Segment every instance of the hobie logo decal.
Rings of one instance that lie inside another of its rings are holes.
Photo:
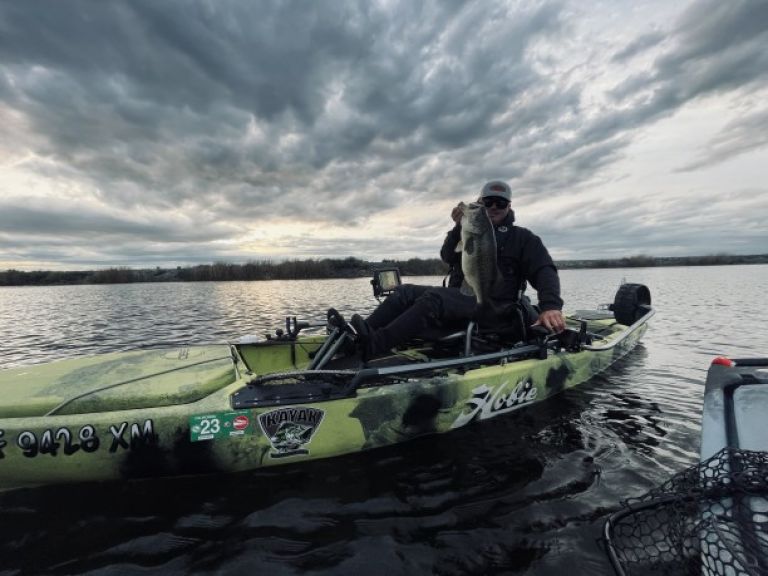
[[[324,415],[324,410],[307,407],[292,407],[279,409],[260,414],[258,418],[260,426],[275,451],[270,453],[271,458],[279,458],[289,456],[309,454],[309,450],[305,447],[310,441],[322,422]]]
[[[533,402],[537,395],[537,390],[529,380],[520,380],[512,390],[508,381],[503,382],[495,390],[486,385],[482,385],[472,390],[474,396],[467,401],[466,410],[452,424],[451,428],[458,428],[470,422],[478,415],[480,420],[486,419],[515,410],[525,404]]]

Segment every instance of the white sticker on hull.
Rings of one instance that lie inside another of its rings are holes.
[[[503,382],[494,389],[484,384],[472,390],[473,397],[467,401],[466,406],[467,411],[459,415],[452,425],[453,429],[462,427],[477,417],[482,420],[513,411],[528,403],[532,403],[536,399],[537,390],[529,380],[519,380],[514,388],[510,389],[509,381]]]

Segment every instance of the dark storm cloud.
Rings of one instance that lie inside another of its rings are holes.
[[[603,170],[621,160],[636,132],[701,97],[729,93],[748,94],[764,87],[768,78],[768,3],[695,1],[669,29],[639,30],[606,64],[625,67],[637,57],[655,56],[648,69],[619,81],[599,108],[588,95],[592,79],[581,64],[554,67],[545,47],[572,36],[574,11],[562,2],[539,2],[510,7],[502,3],[455,2],[339,2],[259,1],[183,2],[179,1],[73,2],[0,2],[0,120],[5,128],[0,153],[59,187],[78,186],[93,191],[94,203],[77,207],[29,205],[21,195],[7,198],[0,214],[0,234],[29,240],[31,256],[36,235],[46,238],[37,255],[58,250],[54,237],[81,238],[88,254],[94,244],[86,236],[121,239],[124,252],[107,240],[102,258],[160,260],[164,248],[175,261],[187,261],[176,245],[187,241],[198,261],[238,255],[212,242],[232,239],[275,218],[364,229],[372,215],[400,206],[428,207],[433,200],[470,199],[489,176],[509,178],[519,199],[561,194],[598,181]],[[718,153],[727,158],[762,145],[764,132],[736,123],[702,150],[700,165]],[[286,235],[274,247],[309,255],[373,253],[379,240],[343,249],[342,241]],[[391,250],[435,252],[434,235],[415,230]],[[19,239],[14,254],[25,252]]]
[[[37,65],[83,81],[97,102],[114,91],[121,91],[129,98],[177,109],[189,108],[199,113],[208,113],[213,102],[226,101],[269,120],[289,108],[310,123],[323,105],[324,73],[339,60],[364,53],[368,45],[366,34],[375,31],[366,5],[326,5],[321,10],[301,2],[227,2],[215,3],[159,2],[141,1],[117,3],[71,2],[39,2],[33,10],[21,3],[4,3],[0,47],[3,58],[12,65]]]
[[[69,238],[56,239],[51,237],[43,237],[21,243],[15,238],[10,238],[0,234],[0,252],[6,258],[13,259],[20,262],[57,263],[68,269],[117,266],[130,266],[135,267],[188,265],[218,261],[242,261],[241,256],[229,250],[220,248],[207,242],[196,243],[190,242],[152,245],[141,241],[127,242],[123,241],[115,242],[115,236],[103,237],[95,234],[90,242],[83,240],[74,242]]]
[[[322,201],[344,193],[334,181],[324,188],[316,187],[316,175],[334,163],[354,163],[358,182],[349,188],[358,190],[360,181],[393,169],[403,161],[468,144],[487,133],[495,114],[511,105],[539,79],[523,56],[532,39],[559,28],[557,4],[545,5],[511,17],[502,6],[489,9],[469,3],[402,3],[387,11],[365,2],[323,5],[292,2],[195,4],[136,2],[121,4],[52,2],[34,11],[20,4],[5,4],[2,9],[0,56],[8,66],[1,89],[7,103],[22,111],[49,143],[37,152],[53,157],[75,169],[119,203],[165,204],[184,200],[207,205],[212,196],[223,196],[242,213],[274,213],[273,196],[312,187]],[[143,196],[114,189],[126,181],[145,191]],[[337,212],[315,210],[305,216],[331,217]],[[515,123],[526,122],[524,108]],[[244,191],[250,204],[241,204]]]
[[[198,220],[192,227],[190,222],[179,223],[172,217],[155,216],[149,221],[143,221],[138,218],[117,217],[113,214],[81,208],[60,207],[56,208],[7,205],[0,204],[0,231],[8,235],[31,235],[35,237],[67,237],[78,236],[119,239],[125,237],[141,238],[144,242],[213,241],[227,237],[232,232],[227,226],[216,224],[206,226]],[[23,239],[26,244],[30,239]]]

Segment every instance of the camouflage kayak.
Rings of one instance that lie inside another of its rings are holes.
[[[615,302],[622,311],[580,311],[567,317],[569,330],[558,338],[546,336],[512,344],[468,329],[438,342],[421,341],[363,365],[342,346],[345,335],[335,328],[328,334],[300,334],[304,326],[289,317],[274,337],[263,340],[248,337],[226,344],[122,352],[0,371],[0,489],[43,484],[239,471],[341,455],[402,442],[426,434],[444,433],[463,426],[516,411],[590,379],[632,349],[643,334],[653,313],[647,288],[641,287],[628,296],[621,288]]]

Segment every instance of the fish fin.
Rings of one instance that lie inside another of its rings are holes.
[[[470,285],[466,282],[466,278],[462,282],[460,289],[461,294],[468,296],[476,297],[474,291]]]
[[[474,236],[470,235],[467,239],[463,246],[462,251],[467,253],[469,256],[473,255],[476,249],[476,242]]]

